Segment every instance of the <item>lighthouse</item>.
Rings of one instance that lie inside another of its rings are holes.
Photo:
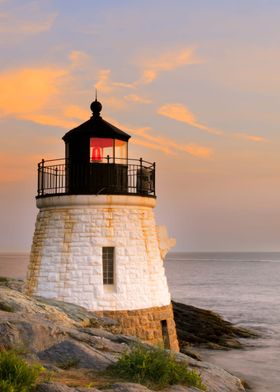
[[[160,344],[177,352],[178,345],[171,301],[163,261],[165,255],[174,241],[169,239],[165,227],[156,225],[153,209],[156,204],[155,180],[156,176],[156,165],[141,159],[130,159],[128,153],[129,135],[103,119],[100,114],[103,106],[96,99],[91,105],[92,116],[89,120],[66,133],[63,137],[65,144],[65,159],[43,160],[38,164],[38,187],[36,201],[38,211],[30,258],[26,288],[27,294],[56,299],[77,304],[99,314],[118,320],[123,333],[133,335],[151,344]]]

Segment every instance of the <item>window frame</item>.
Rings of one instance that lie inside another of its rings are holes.
[[[115,247],[113,246],[103,246],[102,249],[102,276],[103,286],[114,286],[115,282]]]

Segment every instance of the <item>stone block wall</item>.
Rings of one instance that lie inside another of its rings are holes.
[[[165,306],[170,304],[170,296],[161,255],[153,210],[156,199],[136,196],[78,195],[67,196],[63,195],[43,198],[36,201],[39,209],[34,236],[28,273],[27,290],[29,294],[58,299],[83,306],[90,310],[131,310]],[[103,285],[102,258],[102,249],[105,245],[115,247],[115,285]]]
[[[95,312],[99,315],[109,317],[115,319],[119,322],[121,328],[121,332],[128,335],[135,336],[148,343],[153,345],[166,346],[164,347],[175,351],[179,351],[175,322],[174,321],[172,305],[160,307],[155,307],[144,309],[121,311],[109,311]],[[166,321],[167,325],[168,343],[164,343],[165,340],[163,334],[161,321]]]

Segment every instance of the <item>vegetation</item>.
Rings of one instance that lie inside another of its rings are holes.
[[[27,364],[15,351],[10,350],[6,351],[0,351],[0,392],[31,392],[36,384],[38,378],[43,369],[43,367]]]
[[[8,312],[14,312],[14,310],[10,305],[6,304],[7,303],[0,302],[0,310]]]
[[[63,361],[58,363],[57,366],[62,369],[65,370],[66,370],[77,367],[80,361],[78,358],[72,357],[67,359],[66,359]]]
[[[139,383],[155,389],[160,389],[169,385],[180,384],[196,387],[206,391],[204,384],[203,386],[200,375],[195,371],[189,370],[186,364],[181,362],[177,362],[174,355],[162,349],[157,348],[149,349],[142,346],[135,346],[132,351],[124,353],[117,363],[111,366],[108,371],[111,376],[114,376],[127,381]]]

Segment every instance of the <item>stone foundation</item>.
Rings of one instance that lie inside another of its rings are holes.
[[[177,338],[175,322],[174,321],[172,304],[160,307],[154,307],[145,309],[121,311],[106,311],[94,312],[98,315],[112,318],[118,321],[120,325],[122,333],[128,335],[135,336],[141,339],[141,340],[150,344],[163,346],[175,351],[179,351],[179,347]]]

